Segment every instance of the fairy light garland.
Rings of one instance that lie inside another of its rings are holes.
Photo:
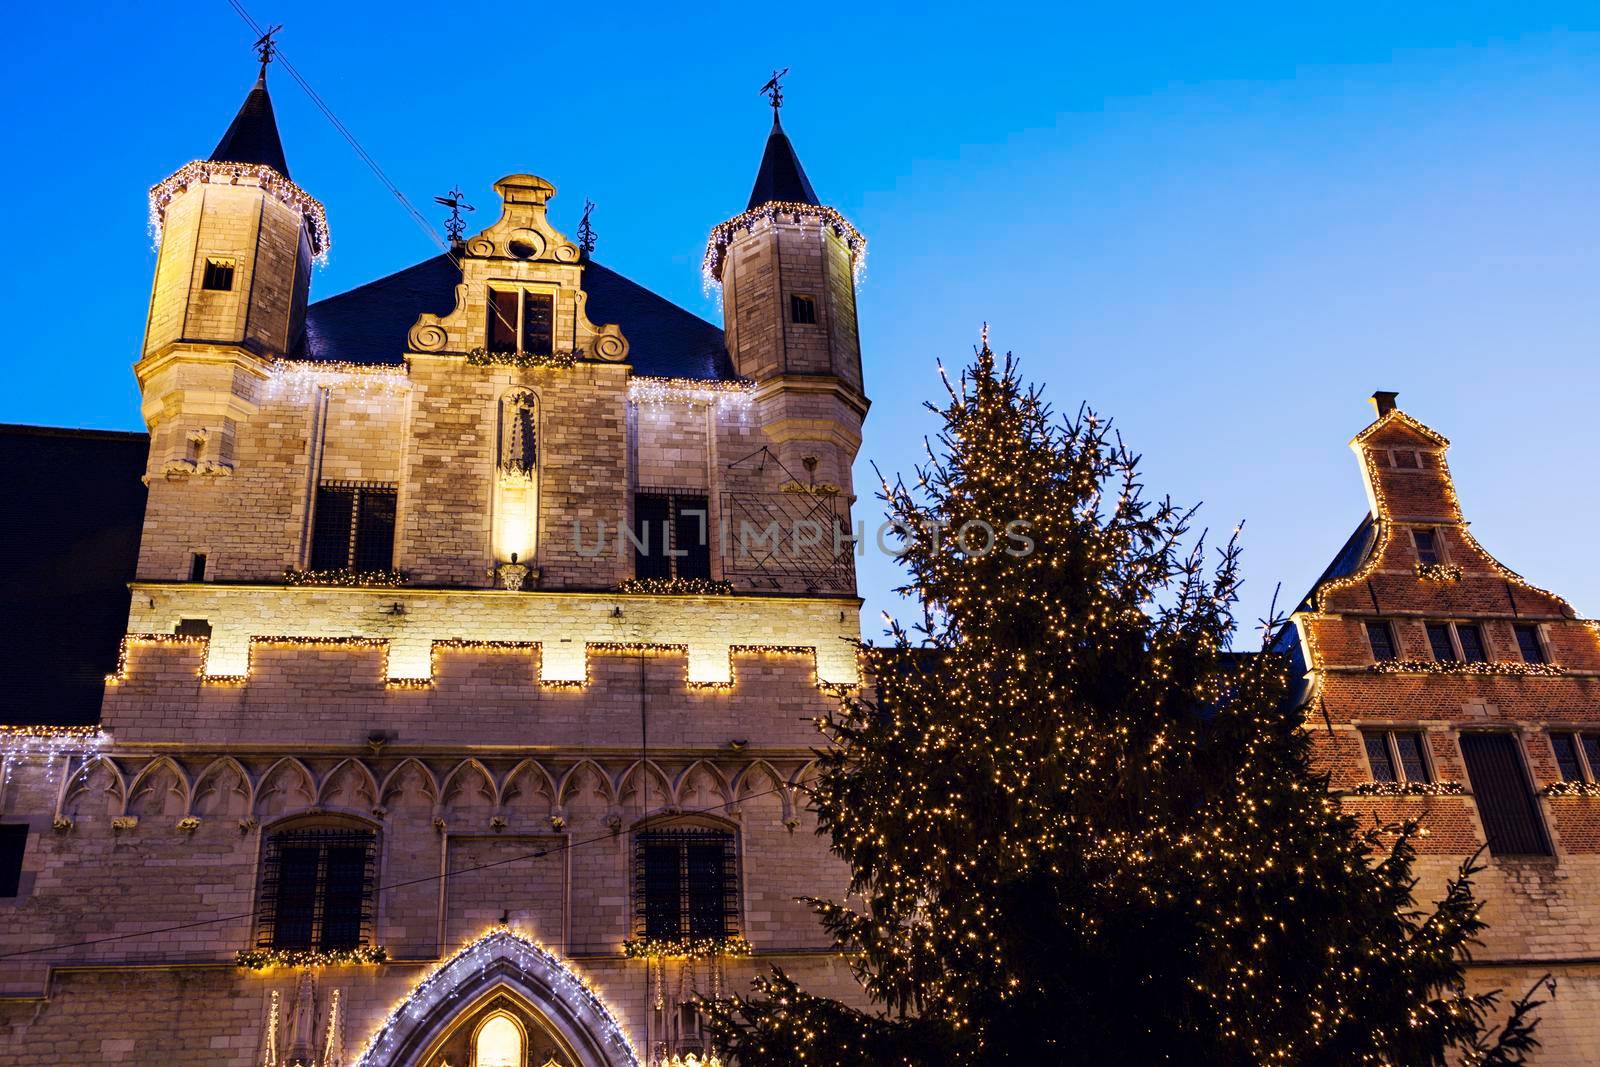
[[[629,938],[623,942],[623,954],[630,959],[678,958],[686,959],[725,956],[747,956],[752,954],[753,946],[742,934],[714,937],[678,937],[674,938],[648,937]]]
[[[275,359],[268,365],[265,391],[272,396],[280,396],[295,400],[306,400],[321,390],[368,399],[383,399],[410,395],[411,383],[407,368],[384,365],[369,365],[338,361],[318,361]]]
[[[761,221],[769,222],[813,220],[830,230],[845,242],[851,257],[853,279],[858,285],[865,268],[867,241],[842,214],[830,207],[786,201],[769,201],[716,226],[709,236],[702,264],[703,281],[708,292],[720,284],[728,248],[740,231],[750,232]]]
[[[1540,790],[1541,795],[1556,798],[1600,798],[1600,782],[1592,782],[1564,780],[1551,783]]]
[[[619,584],[619,591],[634,594],[663,595],[730,595],[734,592],[731,581],[699,578],[666,577],[662,578],[637,578],[625,580]]]
[[[46,768],[46,783],[54,783],[59,763],[73,757],[93,758],[110,742],[110,736],[97,725],[68,726],[64,725],[0,725],[0,781],[11,782],[15,765],[20,761],[43,761]]]
[[[284,570],[284,583],[291,586],[321,586],[355,588],[393,588],[402,586],[407,583],[408,577],[404,572],[393,570],[361,571],[349,568],[318,570],[301,570],[290,567]]]
[[[1463,575],[1463,570],[1459,565],[1446,563],[1417,563],[1416,568],[1416,574],[1420,580],[1437,583],[1452,583],[1460,581]]]
[[[468,365],[481,366],[509,366],[521,369],[544,368],[565,370],[575,366],[582,354],[575,350],[556,351],[548,353],[526,352],[492,352],[480,346],[468,352],[465,358]]]
[[[741,411],[748,408],[754,397],[756,383],[749,379],[723,380],[708,380],[635,375],[628,379],[628,401],[634,405],[646,408],[657,408],[698,404],[711,404],[722,410]]]
[[[528,974],[543,978],[563,1005],[583,1023],[595,1025],[616,1067],[641,1067],[639,1056],[617,1015],[579,972],[531,937],[503,925],[490,930],[435,967],[413,987],[409,994],[395,1005],[375,1031],[351,1067],[384,1067],[392,1062],[397,1045],[403,1037],[404,1024],[417,1022],[484,972],[496,959],[508,959]]]
[[[1351,795],[1363,797],[1404,797],[1465,796],[1465,787],[1460,781],[1383,781],[1361,783],[1349,791]]]
[[[1371,673],[1382,674],[1475,675],[1562,677],[1568,673],[1562,665],[1550,663],[1530,663],[1514,661],[1472,662],[1453,660],[1390,660],[1373,663],[1368,669]]]
[[[197,160],[186,165],[152,188],[149,195],[149,219],[151,236],[159,247],[161,241],[166,209],[174,198],[193,184],[254,184],[303,216],[309,224],[311,242],[317,265],[325,265],[331,244],[325,209],[321,203],[274,169],[262,164],[246,164],[205,160]]]
[[[388,961],[387,951],[382,947],[356,947],[347,949],[263,949],[241,950],[236,953],[236,965],[243,969],[261,971],[276,968],[290,968],[380,964]]]

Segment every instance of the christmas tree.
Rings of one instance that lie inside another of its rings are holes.
[[[823,832],[852,872],[850,902],[810,901],[858,976],[874,1011],[807,993],[777,969],[748,995],[705,1005],[718,1046],[746,1067],[1011,1064],[1445,1064],[1516,1064],[1533,1045],[1534,990],[1513,1004],[1509,1024],[1487,1029],[1498,996],[1465,992],[1463,964],[1481,926],[1468,863],[1429,910],[1413,903],[1413,826],[1364,826],[1343,810],[1309,762],[1308,737],[1286,696],[1286,662],[1272,653],[1231,653],[1240,558],[1236,537],[1209,553],[1188,509],[1146,499],[1135,458],[1109,423],[1086,412],[1062,421],[985,345],[936,411],[945,425],[912,483],[884,481],[882,496],[904,542],[905,593],[921,603],[922,621],[871,653],[877,687],[821,724],[827,741],[811,796]]]

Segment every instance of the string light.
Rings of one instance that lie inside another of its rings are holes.
[[[241,968],[260,971],[278,968],[292,968],[361,965],[375,965],[388,961],[387,951],[381,947],[354,947],[343,949],[290,949],[276,948],[240,950],[236,953],[236,965]]]
[[[1441,796],[1463,796],[1466,790],[1460,781],[1382,781],[1360,783],[1348,792],[1352,795],[1366,797]]]
[[[660,595],[732,595],[733,587],[731,581],[700,578],[668,577],[626,579],[619,584],[619,591],[626,593]]]
[[[233,185],[252,183],[299,213],[310,223],[309,234],[317,265],[325,265],[331,241],[323,205],[290,180],[266,165],[197,160],[186,165],[151,189],[149,196],[150,230],[156,245],[160,244],[166,210],[173,198],[193,184],[215,183]]]
[[[1600,798],[1600,782],[1593,782],[1562,780],[1550,784],[1541,789],[1541,794],[1548,797],[1565,798]]]
[[[615,1067],[641,1067],[638,1054],[614,1012],[583,976],[533,938],[503,925],[487,931],[429,972],[394,1007],[375,1031],[351,1067],[387,1067],[409,1024],[418,1021],[485,973],[491,962],[505,958],[525,974],[547,982],[557,1000],[583,1023],[595,1026]]]
[[[753,952],[752,944],[743,936],[735,934],[715,937],[642,937],[626,939],[623,943],[624,956],[631,959],[654,958],[706,958],[724,956],[747,956]]]
[[[411,384],[407,367],[357,364],[343,361],[305,361],[279,358],[268,364],[265,390],[268,395],[304,401],[320,390],[358,396],[364,399],[402,397],[410,394]]]
[[[741,231],[750,232],[758,222],[775,223],[786,219],[798,223],[804,220],[811,220],[830,230],[843,240],[850,254],[854,282],[859,283],[865,267],[867,241],[842,214],[830,207],[784,201],[770,201],[765,204],[746,211],[714,228],[709,237],[702,265],[703,281],[708,292],[720,284],[728,247]]]
[[[521,369],[544,368],[565,370],[574,367],[583,354],[575,350],[554,351],[549,353],[531,352],[498,352],[479,347],[467,352],[466,361],[469,365],[482,366],[504,365]]]
[[[756,383],[749,379],[723,380],[708,380],[634,375],[628,379],[628,398],[631,404],[648,408],[696,404],[713,404],[720,410],[742,411],[748,408],[755,395]]]
[[[356,588],[393,588],[405,585],[409,577],[403,572],[392,570],[376,570],[364,571],[347,568],[316,570],[301,570],[293,568],[285,568],[284,575],[285,584],[292,586],[326,586]]]
[[[1370,672],[1380,674],[1477,675],[1529,676],[1560,677],[1568,673],[1562,665],[1551,663],[1530,663],[1517,661],[1475,662],[1452,660],[1388,660],[1376,662],[1367,668]]]
[[[1424,581],[1439,583],[1450,583],[1459,582],[1464,574],[1460,565],[1445,563],[1423,563],[1419,562],[1416,567],[1417,576]]]

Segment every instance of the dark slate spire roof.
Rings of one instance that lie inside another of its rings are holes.
[[[290,177],[276,123],[273,108],[266,84],[265,67],[234,119],[209,157],[209,161],[267,165],[286,178]]]
[[[773,201],[793,202],[820,206],[820,202],[807,177],[791,143],[782,128],[775,109],[773,127],[768,139],[747,208],[751,210]]]
[[[345,361],[363,364],[400,364],[407,349],[409,330],[423,311],[444,316],[454,309],[456,287],[462,282],[461,270],[443,253],[381,279],[311,304],[307,311],[304,347],[298,358],[319,361]],[[581,286],[587,295],[586,314],[596,324],[616,323],[630,344],[629,363],[637,374],[715,380],[736,378],[721,329],[591,259],[584,267]]]

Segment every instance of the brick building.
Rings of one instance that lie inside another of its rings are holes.
[[[841,892],[845,877],[796,796],[817,737],[812,721],[857,681],[858,604],[850,546],[851,472],[865,411],[853,285],[863,239],[814,193],[776,115],[747,208],[712,231],[705,270],[723,289],[725,332],[606,268],[546,218],[554,186],[526,173],[498,180],[499,219],[479,234],[457,234],[443,254],[329,300],[309,301],[309,274],[330,239],[321,204],[291,180],[263,73],[215,150],[151,191],[160,245],[138,379],[149,437],[15,429],[0,434],[12,470],[52,474],[8,485],[7,537],[43,549],[38,573],[15,585],[10,615],[59,652],[51,662],[5,661],[34,686],[7,694],[9,720],[84,724],[6,731],[0,832],[0,1059],[16,1063],[395,1064],[593,1067],[686,1060],[703,1049],[689,994],[738,987],[776,962],[818,989],[848,992],[853,981],[798,895]]]
[[[547,221],[552,185],[528,174],[501,178],[499,220],[420,264],[330,299],[309,301],[309,272],[330,239],[320,204],[291,180],[263,75],[217,148],[151,191],[162,234],[139,377],[148,436],[0,428],[5,471],[50,473],[6,484],[0,540],[34,565],[6,589],[5,720],[80,724],[0,732],[0,1045],[8,1062],[594,1067],[687,1059],[703,1049],[688,994],[736,988],[777,962],[813,991],[854,996],[855,985],[797,895],[838,895],[845,881],[799,799],[818,715],[858,681],[850,471],[866,410],[854,305],[861,236],[816,196],[775,116],[747,210],[712,230],[705,267],[724,295],[721,331],[608,269]],[[1444,464],[1445,441],[1379,396],[1381,417],[1355,439],[1370,512],[1296,613],[1282,643],[1301,662],[1307,723],[1346,803],[1387,820],[1420,817],[1424,895],[1486,841],[1489,934],[1473,982],[1520,989],[1548,969],[1562,985],[1544,1020],[1542,1064],[1600,1063],[1600,714],[1600,635],[1557,597],[1528,586],[1470,538]]]
[[[1301,666],[1301,699],[1318,758],[1347,807],[1386,824],[1417,819],[1427,832],[1417,842],[1418,899],[1435,900],[1464,859],[1486,846],[1476,884],[1489,926],[1471,972],[1472,987],[1521,994],[1546,972],[1557,978],[1558,998],[1541,1010],[1539,1065],[1600,1063],[1600,632],[1558,596],[1532,586],[1489,554],[1472,536],[1446,462],[1447,439],[1397,408],[1395,393],[1375,393],[1378,418],[1351,441],[1365,481],[1369,512],[1297,610],[1282,642]]]

